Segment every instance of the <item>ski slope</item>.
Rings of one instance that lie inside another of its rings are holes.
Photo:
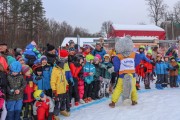
[[[71,110],[71,116],[66,118],[61,116],[60,117],[61,120],[180,120],[180,89],[178,88],[167,88],[163,90],[152,89],[150,90],[142,90],[138,91],[139,100],[138,101],[138,105],[134,106],[123,106],[123,105],[120,99],[115,108],[111,108],[107,105],[110,103],[110,99],[104,98],[100,100],[94,101],[91,103],[82,105],[77,107],[73,107]]]

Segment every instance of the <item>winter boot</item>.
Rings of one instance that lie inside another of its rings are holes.
[[[136,105],[138,103],[136,101],[132,101],[132,105]]]
[[[79,106],[79,102],[75,102],[75,106]]]
[[[85,103],[88,103],[88,99],[86,98],[84,99]]]
[[[115,103],[113,102],[109,104],[109,107],[114,108],[115,108]]]
[[[85,101],[82,99],[80,99],[79,103],[80,101],[80,104],[85,104]]]
[[[53,120],[60,120],[60,118],[59,117],[54,115],[53,118]]]
[[[60,114],[66,117],[69,117],[70,115],[70,113],[65,110],[64,111],[60,111]]]
[[[88,97],[88,102],[91,102],[92,100],[92,98],[90,97]]]

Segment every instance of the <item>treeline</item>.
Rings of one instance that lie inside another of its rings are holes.
[[[40,47],[42,47],[49,43],[59,46],[62,42],[65,36],[72,36],[76,37],[78,33],[81,37],[97,37],[99,36],[98,32],[97,34],[90,34],[87,29],[86,29],[79,27],[74,28],[66,22],[61,22],[61,23],[52,19],[49,19],[45,17],[45,10],[43,6],[42,0],[0,0],[0,43],[4,42],[8,44],[8,46],[13,48],[18,47],[24,48],[30,41],[35,40]]]

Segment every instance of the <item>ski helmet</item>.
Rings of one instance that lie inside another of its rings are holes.
[[[33,95],[36,100],[40,100],[40,98],[43,98],[45,94],[44,93],[42,90],[36,90],[33,94]]]
[[[94,60],[94,56],[90,54],[86,56],[86,61],[89,62],[92,60]]]

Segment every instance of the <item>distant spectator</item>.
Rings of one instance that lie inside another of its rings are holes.
[[[106,55],[106,52],[103,47],[102,47],[100,43],[97,43],[96,46],[95,50],[92,51],[92,55],[95,56],[97,54],[99,54],[103,60],[105,53]]]

